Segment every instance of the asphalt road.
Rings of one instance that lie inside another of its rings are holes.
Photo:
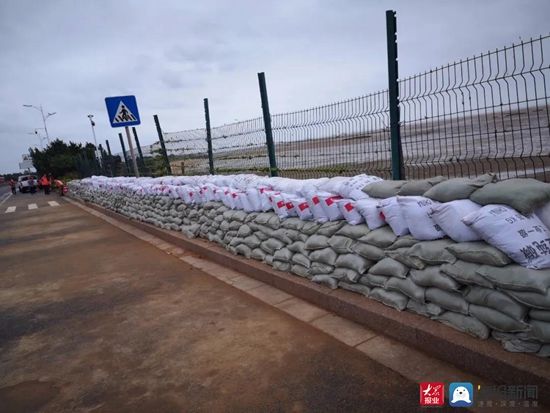
[[[18,194],[0,206],[0,404],[2,412],[258,412],[418,412],[418,385],[313,327],[226,284],[85,212],[56,195]]]

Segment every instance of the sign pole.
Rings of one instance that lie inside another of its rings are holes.
[[[132,160],[133,168],[134,168],[135,176],[139,178],[139,172],[136,159],[132,141],[130,134],[129,127],[125,125],[125,129],[129,147]]]

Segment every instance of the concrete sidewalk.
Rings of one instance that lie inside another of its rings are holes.
[[[185,253],[169,256],[163,251],[63,201],[59,208],[18,209],[18,214],[0,214],[0,370],[0,404],[3,412],[44,411],[92,411],[96,412],[267,411],[321,412],[326,411],[418,411],[418,384],[372,360],[356,349],[285,313],[303,314],[303,318],[322,327],[335,322],[326,312],[312,314],[295,299],[258,288],[255,293],[276,301],[280,310],[182,261],[199,259]],[[345,339],[357,346],[372,337],[352,334]],[[20,207],[29,201],[25,195],[12,200]],[[232,284],[240,283],[236,274]]]

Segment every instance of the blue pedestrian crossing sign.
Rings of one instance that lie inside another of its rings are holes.
[[[136,99],[134,95],[127,96],[107,97],[105,99],[106,105],[110,122],[112,127],[120,127],[131,126],[140,124],[140,119]]]

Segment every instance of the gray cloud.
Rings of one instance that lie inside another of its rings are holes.
[[[266,71],[271,107],[274,113],[306,108],[386,88],[385,9],[392,6],[398,13],[398,38],[401,76],[406,76],[452,61],[548,31],[547,17],[550,11],[550,2],[545,0],[419,1],[370,2],[357,0],[283,0],[274,2],[206,0],[199,2],[168,0],[153,2],[138,0],[77,2],[70,0],[3,0],[0,6],[0,172],[17,171],[20,155],[39,140],[27,133],[42,125],[39,112],[20,106],[25,103],[44,106],[45,110],[58,112],[48,120],[49,135],[82,142],[93,139],[87,115],[95,114],[97,137],[102,142],[108,137],[114,150],[118,150],[118,130],[110,128],[104,105],[104,97],[134,93],[137,97],[143,123],[138,129],[143,144],[152,143],[156,137],[152,116],[158,114],[166,131],[203,127],[202,99],[208,96],[211,106],[211,117],[214,125],[261,115],[256,73]]]

